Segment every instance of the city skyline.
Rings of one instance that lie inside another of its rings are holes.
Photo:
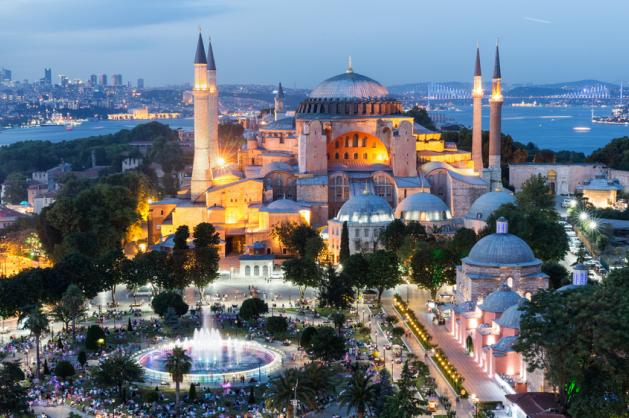
[[[495,0],[476,5],[459,2],[454,10],[451,5],[402,3],[396,8],[385,8],[374,14],[375,3],[350,1],[340,4],[330,1],[295,4],[280,0],[260,3],[244,1],[151,1],[149,10],[145,0],[127,4],[119,0],[111,0],[95,13],[92,8],[75,0],[48,2],[25,0],[18,2],[0,1],[0,11],[5,18],[0,34],[7,41],[0,45],[1,65],[12,70],[14,79],[40,79],[44,68],[52,67],[55,75],[64,74],[73,79],[101,73],[122,73],[126,81],[144,77],[148,86],[182,84],[190,79],[189,69],[197,28],[201,25],[205,38],[212,36],[218,65],[221,69],[219,84],[245,83],[274,84],[281,79],[286,87],[311,88],[321,80],[344,69],[348,55],[352,55],[356,71],[373,77],[388,85],[428,81],[467,81],[471,75],[476,43],[480,41],[483,70],[489,71],[494,43],[499,36],[509,84],[558,82],[594,78],[612,82],[623,82],[626,63],[623,43],[614,44],[615,27],[621,23],[622,14],[609,11],[628,7],[614,0],[604,1],[609,7],[592,8],[572,3],[569,16],[564,5],[535,1],[525,6],[513,5],[506,7]]]

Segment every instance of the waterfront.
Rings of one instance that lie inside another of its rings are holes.
[[[556,151],[567,150],[583,152],[587,155],[593,151],[606,145],[611,139],[629,135],[629,126],[623,125],[611,125],[595,124],[591,122],[591,108],[579,106],[565,107],[514,107],[507,104],[503,108],[502,131],[512,136],[514,140],[525,144],[532,142],[540,148],[550,149]],[[433,115],[445,116],[447,123],[458,123],[470,127],[472,123],[472,107],[470,103],[470,106],[461,106],[458,111],[451,110],[435,112]],[[489,107],[483,107],[483,130],[489,130]],[[611,106],[604,108],[595,108],[595,115],[607,115],[611,113]],[[591,130],[585,130],[575,131],[574,127],[585,127]]]
[[[71,130],[66,130],[64,126],[41,126],[22,128],[12,128],[0,130],[0,146],[22,141],[35,140],[47,140],[53,142],[58,142],[93,136],[112,134],[124,129],[131,129],[137,125],[150,122],[149,120],[89,120],[75,127]],[[179,119],[159,119],[155,121],[168,125],[173,129],[180,128],[192,130],[193,122],[191,118],[183,118]]]

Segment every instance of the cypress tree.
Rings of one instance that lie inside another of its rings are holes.
[[[349,239],[349,234],[347,222],[344,221],[342,227],[339,258],[341,264],[345,265],[348,260],[350,256]]]

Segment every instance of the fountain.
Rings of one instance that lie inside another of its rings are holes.
[[[240,339],[224,338],[220,335],[219,331],[211,326],[211,316],[203,309],[203,327],[194,331],[192,338],[179,339],[151,347],[135,354],[135,358],[145,371],[145,380],[152,382],[170,381],[170,375],[165,370],[165,364],[168,356],[175,346],[183,347],[192,360],[192,366],[190,371],[184,378],[184,383],[195,383],[207,386],[220,386],[227,383],[236,384],[243,382],[248,383],[251,378],[262,382],[281,368],[282,362],[281,354],[277,351],[256,342]]]

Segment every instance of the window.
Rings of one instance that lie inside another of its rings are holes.
[[[339,154],[337,151],[335,154],[335,159],[338,160],[339,158]]]
[[[282,136],[280,136],[279,142],[280,144],[284,144],[285,142],[284,137]]]
[[[335,148],[339,148],[340,145],[339,140],[336,140],[335,143]]]
[[[369,237],[369,230],[370,229],[366,228],[364,230],[364,237]]]
[[[359,141],[358,134],[354,134],[353,139],[352,146],[354,147],[358,147]]]
[[[358,238],[360,237],[360,231],[357,227],[357,229],[355,229],[355,237]]]
[[[257,265],[255,265],[254,268],[254,276],[259,276],[260,272],[259,266]]]
[[[507,280],[507,286],[508,284],[509,288],[512,288],[513,286],[513,277],[508,277]]]
[[[344,145],[345,147],[349,147],[349,137],[345,137],[344,141]]]
[[[268,276],[268,272],[269,270],[268,266],[264,265],[262,270],[263,272],[263,276]]]
[[[353,155],[353,159],[356,159],[354,160],[358,159],[358,153],[354,153]]]
[[[363,159],[367,160],[368,158],[368,154],[367,153],[363,153]]]
[[[362,147],[366,147],[367,145],[367,138],[365,137],[363,138],[362,139]]]
[[[344,154],[344,158],[345,160],[349,159],[349,155],[346,151]]]
[[[245,276],[250,276],[251,274],[251,270],[250,266],[246,265],[248,266],[245,266]]]

